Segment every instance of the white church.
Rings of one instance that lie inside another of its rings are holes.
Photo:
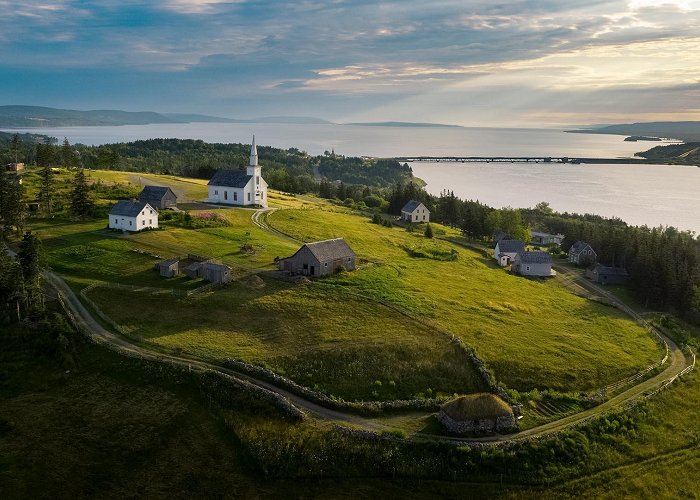
[[[243,206],[251,205],[267,207],[267,184],[261,175],[261,169],[258,163],[257,147],[253,136],[249,163],[245,173],[238,170],[218,170],[208,184],[208,201],[214,203]]]

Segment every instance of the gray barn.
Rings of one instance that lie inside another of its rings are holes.
[[[231,281],[233,277],[231,268],[227,265],[213,262],[202,262],[200,269],[200,276],[206,281],[213,283],[227,283]]]
[[[625,268],[604,266],[598,263],[593,265],[586,270],[586,276],[593,281],[604,285],[608,284],[613,285],[625,285],[629,276]]]
[[[512,271],[517,274],[524,276],[548,277],[556,274],[552,269],[552,258],[550,254],[546,252],[536,252],[526,251],[516,255],[512,267]]]
[[[175,207],[177,203],[177,197],[169,187],[165,187],[148,185],[147,184],[139,195],[139,201],[147,203],[157,209],[163,209]]]
[[[176,277],[179,273],[179,268],[180,258],[171,258],[173,259],[168,259],[161,262],[157,264],[161,277]]]
[[[355,254],[343,238],[333,239],[305,244],[292,256],[278,261],[279,269],[290,273],[311,276],[320,276],[331,275],[341,269],[351,271],[355,269]]]

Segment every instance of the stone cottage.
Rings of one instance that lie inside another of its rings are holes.
[[[295,274],[310,276],[320,276],[331,275],[341,269],[351,271],[355,269],[355,254],[343,238],[338,238],[305,244],[292,256],[278,261],[279,270]]]
[[[442,405],[436,417],[449,433],[458,434],[511,431],[517,429],[517,423],[512,408],[504,401],[496,395],[487,393],[463,396]]]

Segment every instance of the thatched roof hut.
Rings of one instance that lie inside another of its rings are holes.
[[[473,432],[479,432],[509,430],[516,427],[516,421],[511,407],[504,401],[496,395],[487,393],[463,396],[442,405],[438,417],[448,431],[459,434]]]

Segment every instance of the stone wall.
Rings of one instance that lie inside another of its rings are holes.
[[[437,418],[449,432],[456,434],[477,433],[481,433],[497,431],[508,431],[516,429],[517,425],[513,415],[504,416],[492,418],[475,420],[457,421],[453,419],[442,410],[437,414]]]

